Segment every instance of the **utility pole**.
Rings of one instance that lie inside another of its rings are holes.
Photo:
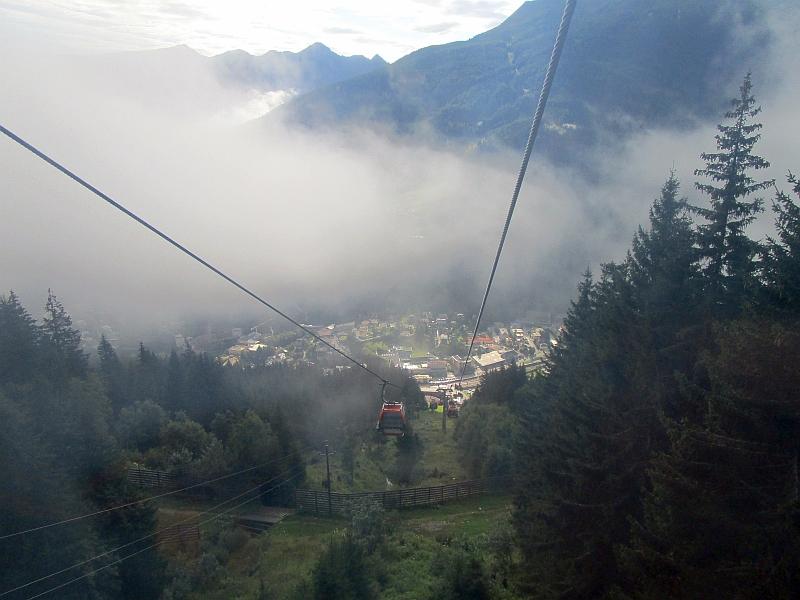
[[[445,391],[441,396],[443,404],[442,432],[444,434],[446,434],[447,426],[447,421],[448,401],[447,392]]]
[[[442,429],[442,433],[446,435],[447,423],[448,393],[448,390],[445,388],[440,388],[435,392],[426,392],[427,395],[433,396],[441,400],[443,408]]]
[[[331,486],[331,482],[329,462],[329,447],[327,440],[325,442],[325,449],[326,467],[327,479],[326,483],[328,499],[328,504],[329,514],[332,514]],[[336,454],[335,451],[330,454]],[[317,454],[322,455],[322,453],[320,452]]]

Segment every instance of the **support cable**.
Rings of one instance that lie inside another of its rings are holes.
[[[163,544],[163,541],[159,541],[143,549],[139,550],[124,557],[67,582],[30,597],[26,600],[33,600],[69,585],[80,580],[93,575],[103,570],[120,563],[134,556]],[[302,473],[297,473],[283,482],[261,493],[256,496],[226,510],[198,524],[198,527],[205,525],[249,503],[263,495],[276,489],[285,483],[299,476]],[[250,489],[251,492],[261,487]]]
[[[12,589],[0,593],[1,597],[72,570],[148,539],[156,536],[158,532],[154,532],[83,561]],[[254,487],[234,497],[197,514],[186,518],[174,524],[179,526],[211,512],[261,488],[262,486],[272,482],[299,466],[295,465],[289,469]],[[159,542],[149,547],[111,563],[41,594],[48,593],[120,562],[136,554],[160,544]],[[303,471],[296,474],[270,489],[260,493],[257,497],[269,492],[300,475]],[[219,517],[242,505],[240,504],[215,516],[211,519],[200,524],[200,526]],[[244,503],[252,501],[253,497]]]
[[[19,144],[84,187],[175,247],[234,286],[291,323],[301,330],[331,349],[349,361],[382,381],[399,388],[397,385],[387,382],[384,378],[336,347],[265,300],[173,239],[84,180],[0,124],[0,131],[11,139]]]
[[[578,0],[567,0],[565,8],[535,114],[507,216],[484,296],[482,301],[469,347],[460,376],[459,384],[462,383],[471,354],[496,271],[525,174],[542,118],[558,65],[575,8]]]
[[[325,443],[321,441],[297,451],[266,463],[238,471],[234,473],[209,480],[202,481],[196,484],[128,503],[102,510],[71,518],[48,524],[17,532],[0,536],[0,541],[10,538],[85,519],[91,517],[129,507],[172,495],[233,477],[255,470],[262,468],[308,450]]]

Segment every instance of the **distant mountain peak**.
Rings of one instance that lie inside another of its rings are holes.
[[[304,49],[299,52],[299,54],[311,54],[318,53],[331,54],[335,54],[329,47],[324,44],[320,42],[315,42],[310,45]]]
[[[295,90],[301,93],[306,93],[324,85],[341,81],[364,74],[382,67],[387,63],[380,58],[370,60],[363,56],[342,56],[334,52],[324,44],[317,42],[298,52],[272,50],[259,56],[254,56],[240,50],[229,52],[210,58],[219,77],[227,81],[250,86],[261,91]]]

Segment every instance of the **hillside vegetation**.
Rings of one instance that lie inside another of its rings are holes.
[[[574,153],[606,136],[616,138],[642,126],[685,126],[719,113],[727,98],[727,90],[768,46],[770,40],[763,19],[763,7],[755,0],[731,0],[723,3],[662,0],[596,0],[578,4],[545,119],[540,148],[556,157],[568,147]],[[525,3],[501,25],[470,40],[423,48],[382,69],[317,90],[287,103],[266,120],[278,117],[311,127],[333,127],[343,122],[377,123],[403,133],[432,130],[444,138],[470,143],[524,147],[565,3],[560,0],[537,0]]]

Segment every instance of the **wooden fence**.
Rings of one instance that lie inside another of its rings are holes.
[[[127,472],[127,480],[141,487],[149,487],[174,489],[179,487],[178,478],[173,474],[168,472],[145,469],[132,469]]]
[[[169,472],[146,469],[130,469],[127,473],[127,480],[141,487],[150,488],[161,488],[169,490],[189,487],[204,483],[203,479],[187,475],[179,476]]]
[[[158,529],[157,535],[159,542],[167,544],[179,544],[184,548],[189,544],[199,544],[201,537],[200,529],[198,524],[180,524]]]
[[[382,492],[370,492],[346,494],[331,492],[330,497],[327,491],[296,489],[296,510],[301,511],[324,513],[342,513],[349,503],[364,498],[370,498],[386,509],[392,509],[439,504],[485,494],[509,491],[513,483],[512,478],[506,476],[460,482],[438,486],[419,488],[401,489]]]

